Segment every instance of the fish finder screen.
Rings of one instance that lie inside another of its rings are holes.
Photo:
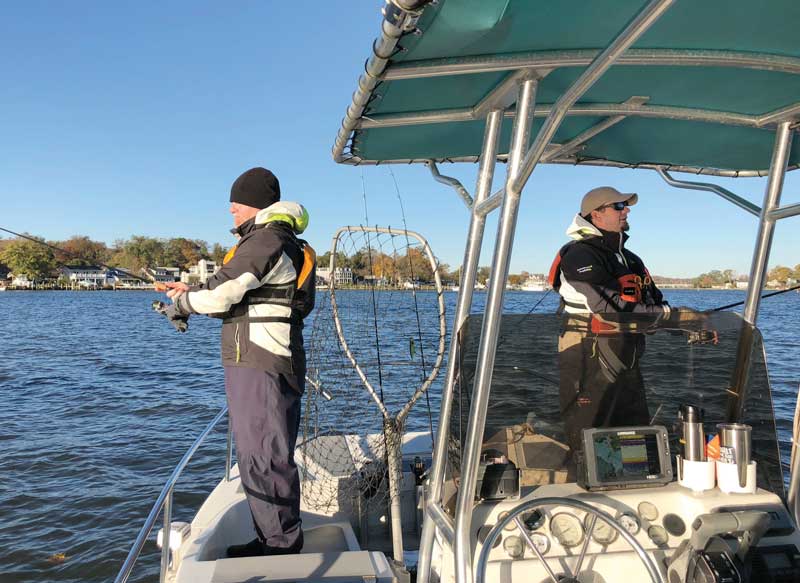
[[[659,459],[658,436],[652,433],[641,433],[631,432],[627,434],[595,434],[594,439],[594,446],[597,474],[597,479],[602,482],[632,480],[646,478],[652,475],[658,475],[661,471]]]

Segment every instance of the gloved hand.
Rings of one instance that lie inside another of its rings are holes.
[[[170,323],[178,332],[185,333],[188,329],[188,320],[189,316],[179,311],[175,304],[166,304],[157,300],[152,303],[153,310],[165,316]]]
[[[714,344],[718,344],[719,340],[717,331],[709,329],[700,329],[702,330],[688,332],[687,337],[687,344],[706,344],[710,343]]]
[[[719,340],[719,336],[713,325],[712,319],[709,312],[703,312],[684,307],[673,307],[667,320],[672,328],[671,333],[685,333],[687,337],[687,343],[691,345],[698,344],[718,344]]]

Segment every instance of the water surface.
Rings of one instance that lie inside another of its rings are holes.
[[[150,302],[163,296],[148,292],[5,292],[0,295],[0,341],[2,347],[0,433],[3,454],[0,458],[0,581],[109,581],[115,576],[165,480],[198,433],[224,405],[223,375],[219,359],[219,321],[198,317],[191,320],[189,333],[181,336],[150,310]],[[763,301],[759,324],[765,339],[783,457],[789,449],[791,423],[800,376],[800,351],[797,340],[800,323],[800,294],[790,293]],[[173,519],[189,521],[206,495],[224,474],[225,428],[224,423],[195,457],[181,480]],[[706,309],[744,299],[743,291],[666,291],[671,304]],[[155,581],[158,570],[158,552],[151,540],[130,581]],[[542,293],[508,292],[506,310],[526,313],[543,297]],[[557,304],[557,296],[551,292],[536,310],[552,312]],[[437,418],[439,391],[435,388],[431,395],[434,422]],[[455,293],[445,294],[449,315],[455,306]],[[404,311],[409,327],[417,327],[413,311]],[[474,310],[482,309],[485,293],[477,293]]]

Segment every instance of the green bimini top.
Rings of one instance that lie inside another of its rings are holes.
[[[572,105],[542,159],[554,163],[660,167],[720,175],[767,174],[777,123],[800,118],[800,2],[796,0],[678,0]],[[503,103],[522,72],[538,76],[533,137],[553,105],[589,65],[645,6],[644,0],[587,0],[583,1],[511,0],[393,0],[386,6],[382,28],[334,146],[334,159],[351,164],[395,162],[476,161],[481,151],[486,112],[499,103],[507,107],[503,124],[499,159],[506,159],[514,114],[513,99]],[[791,170],[800,163],[800,140],[795,140],[788,163]]]

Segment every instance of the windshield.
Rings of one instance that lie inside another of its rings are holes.
[[[676,427],[678,407],[689,404],[704,410],[706,434],[716,433],[716,424],[724,422],[729,413],[752,427],[752,459],[757,462],[758,486],[784,496],[771,394],[761,336],[758,330],[744,323],[739,314],[719,312],[711,315],[694,313],[659,321],[653,317],[630,314],[592,315],[506,314],[502,317],[482,449],[488,459],[504,457],[521,469],[521,486],[575,481],[576,450],[580,449],[582,429],[639,425],[662,425],[668,431],[673,464],[675,454],[680,453]],[[459,338],[459,371],[452,421],[449,471],[456,479],[460,472],[460,454],[467,427],[482,320],[482,315],[473,315],[466,321]],[[751,363],[744,382],[745,397],[738,402],[733,387],[737,386],[737,363],[749,358]],[[740,336],[748,339],[745,351],[739,348]]]

